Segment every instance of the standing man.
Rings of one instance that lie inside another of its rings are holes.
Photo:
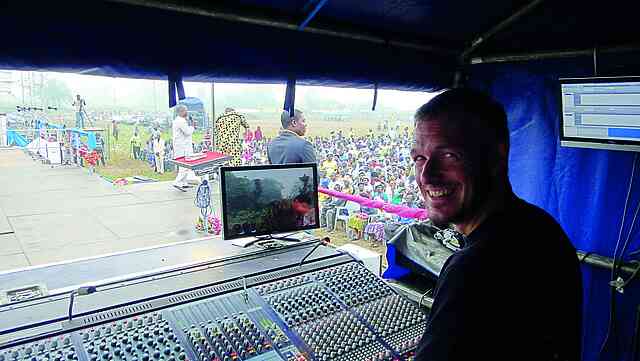
[[[226,108],[224,113],[217,118],[215,122],[215,145],[217,151],[232,157],[230,164],[232,166],[241,166],[242,146],[242,135],[241,128],[250,129],[244,116],[237,112],[232,108]]]
[[[136,160],[140,159],[140,149],[141,141],[136,128],[133,135],[130,140],[131,147],[133,155],[133,158]]]
[[[153,144],[153,149],[155,157],[155,163],[156,171],[160,174],[164,174],[164,166],[165,146],[165,142],[158,133],[155,137]]]
[[[513,193],[508,175],[509,133],[506,114],[502,106],[486,94],[468,89],[453,89],[440,94],[418,109],[415,115],[415,141],[410,153],[415,165],[416,179],[431,221],[441,227],[454,226],[464,247],[445,262],[436,285],[433,304],[415,360],[451,361],[466,360],[514,360],[539,361],[554,360],[579,361],[581,350],[582,295],[581,274],[575,249],[558,223],[543,210],[520,199]],[[508,274],[515,280],[504,284]],[[531,252],[531,246],[543,252]]]
[[[316,163],[316,158],[315,151],[311,143],[303,138],[306,132],[306,121],[302,112],[296,109],[291,117],[288,111],[283,111],[281,115],[281,121],[283,130],[280,131],[279,135],[270,142],[267,147],[268,160],[272,164],[305,163]]]
[[[85,100],[81,98],[81,97],[78,93],[75,100],[72,105],[75,107],[76,111],[76,128],[83,129],[85,125],[86,115],[85,108],[86,104]]]
[[[174,159],[181,157],[188,156],[193,154],[193,146],[192,135],[195,129],[194,127],[187,124],[187,108],[183,105],[176,105],[176,111],[177,115],[173,122],[172,127],[173,138],[174,156],[173,154]],[[180,188],[188,187],[187,180],[188,180],[190,171],[187,169],[182,167],[178,167],[178,173],[173,186]]]
[[[116,142],[118,141],[119,135],[118,129],[117,122],[114,118],[112,121],[112,133],[114,137]]]

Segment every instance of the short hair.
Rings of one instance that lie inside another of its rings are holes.
[[[226,107],[225,110],[225,112],[231,112],[235,111],[235,109],[231,107]]]
[[[464,126],[465,119],[471,118],[476,121],[476,124],[481,126],[484,131],[493,138],[488,140],[509,145],[509,131],[507,121],[507,117],[503,106],[487,94],[480,91],[467,88],[457,88],[445,91],[433,98],[418,109],[414,116],[415,123],[445,116],[458,118]]]
[[[186,106],[182,104],[178,104],[175,110],[178,115],[181,110],[182,109],[187,110],[187,107]]]
[[[288,128],[291,124],[292,120],[298,120],[302,117],[303,112],[297,109],[294,110],[294,115],[292,116],[291,117],[289,111],[285,110],[284,109],[281,115],[281,122],[282,126],[284,129]]]

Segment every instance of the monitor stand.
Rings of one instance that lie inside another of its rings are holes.
[[[301,240],[299,239],[286,236],[270,235],[266,235],[262,236],[256,236],[256,242],[258,241],[275,240],[279,240],[295,242],[301,242]]]

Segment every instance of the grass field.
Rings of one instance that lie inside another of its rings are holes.
[[[141,176],[162,181],[173,180],[176,176],[175,172],[166,172],[161,175],[154,172],[147,162],[133,159],[130,141],[134,131],[134,125],[118,124],[119,136],[117,142],[111,134],[109,142],[109,157],[106,166],[97,166],[96,171],[104,177],[110,180],[135,176]],[[347,135],[352,127],[355,135],[365,135],[372,129],[377,133],[377,124],[369,121],[344,121],[344,122],[307,119],[307,137],[322,136],[329,136],[331,132],[341,130]],[[276,114],[266,119],[247,119],[252,131],[259,125],[265,136],[270,138],[276,136],[280,128],[280,123]],[[150,136],[150,129],[138,125],[138,131],[142,142],[146,141]],[[193,136],[194,142],[198,143],[202,141],[203,131],[198,129]],[[162,134],[163,139],[171,140],[171,129],[165,129]],[[402,123],[391,123],[391,126],[399,125],[403,127],[412,125],[408,122]],[[107,123],[96,126],[108,127]]]

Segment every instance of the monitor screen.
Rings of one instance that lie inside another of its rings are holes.
[[[560,129],[561,145],[575,147],[636,151],[640,151],[640,77],[602,77],[600,78],[582,78],[560,79],[561,107],[561,125]]]
[[[223,239],[229,239],[276,234],[309,229],[319,228],[317,165],[313,163],[297,164],[231,167],[221,167],[221,192],[223,231]]]

